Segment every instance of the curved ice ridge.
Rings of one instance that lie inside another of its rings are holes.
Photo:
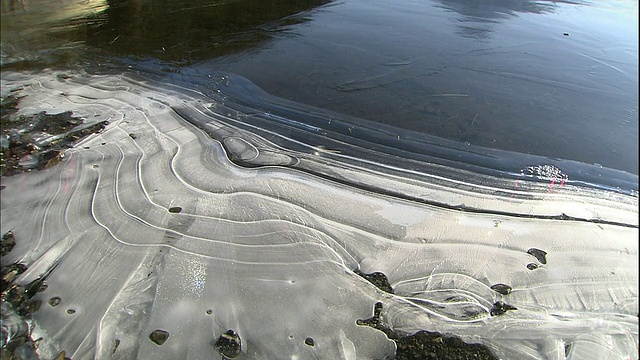
[[[241,122],[238,126],[268,137],[269,141],[292,150],[308,152],[311,143],[322,149],[330,149],[332,154],[350,154],[339,158],[343,162],[355,157],[366,165],[366,160],[379,165],[383,164],[404,170],[404,177],[411,176],[410,169],[420,173],[417,177],[435,173],[452,180],[487,183],[494,187],[504,185],[495,179],[509,180],[507,189],[512,188],[513,180],[539,180],[547,186],[550,180],[557,180],[558,184],[573,184],[618,192],[637,196],[639,178],[635,175],[591,164],[481,147],[402,129],[388,125],[342,115],[307,106],[269,95],[247,80],[237,75],[215,73],[208,76],[213,80],[200,86],[200,90],[215,101],[213,112],[230,115]],[[204,124],[211,120],[194,117],[195,123]],[[171,81],[179,83],[184,76]]]
[[[626,190],[637,190],[637,177],[605,169],[597,170],[613,179],[602,186],[572,169],[594,169],[568,162],[549,164],[528,156],[520,173],[521,160],[478,148],[474,155],[430,138],[427,152],[411,134],[367,128],[368,124],[271,98],[233,75],[215,75],[195,89],[172,79],[173,85],[132,74],[63,76],[47,72],[35,75],[3,74],[2,89],[21,89],[20,114],[70,111],[75,115],[109,121],[110,126],[67,151],[62,163],[46,170],[2,178],[1,232],[13,231],[17,245],[1,262],[21,261],[30,268],[17,279],[23,285],[47,275],[47,290],[34,296],[44,303],[31,321],[41,358],[55,359],[61,351],[73,359],[133,359],[220,358],[215,341],[231,329],[241,340],[240,358],[271,359],[280,358],[373,359],[392,358],[396,345],[381,332],[356,321],[372,317],[374,303],[383,302],[382,319],[396,332],[410,334],[422,329],[457,335],[469,343],[483,343],[504,359],[625,359],[638,357],[638,198]],[[365,273],[382,272],[389,278],[394,294],[383,292],[355,273],[356,268]],[[499,300],[518,309],[492,316],[491,307]],[[161,345],[149,339],[158,329],[170,334]],[[490,289],[493,284],[508,284],[512,291],[505,295]],[[393,146],[385,141],[400,136],[413,144]],[[526,167],[547,165],[550,171],[526,174]],[[541,261],[529,249],[543,249],[547,256]],[[308,119],[331,119],[323,126]],[[48,301],[56,296],[62,300],[54,307]],[[376,140],[375,130],[389,133]]]

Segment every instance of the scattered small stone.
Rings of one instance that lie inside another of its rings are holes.
[[[0,243],[0,255],[3,256],[7,254],[12,250],[16,243],[15,244],[15,239],[14,235],[12,231],[7,231],[2,237]]]
[[[212,313],[212,309],[211,311],[210,309],[206,311],[207,316],[208,315],[211,315]]]
[[[172,207],[167,210],[171,213],[179,213],[183,210],[182,209],[181,207]]]
[[[0,274],[1,278],[0,279],[0,293],[4,294],[12,288],[11,284],[16,277],[28,269],[24,264],[18,263],[14,263],[9,265],[2,267]]]
[[[44,169],[49,168],[57,164],[62,160],[64,156],[62,150],[53,149],[55,150],[48,150],[41,153],[39,155],[37,158],[37,164],[36,168],[40,170]]]
[[[50,306],[54,307],[60,304],[61,302],[61,298],[59,297],[51,297],[48,302]]]
[[[119,339],[115,339],[114,344],[114,346],[112,350],[112,354],[114,354],[118,347],[120,343],[120,340]]]
[[[138,136],[132,133],[129,134],[129,135],[132,139],[136,139],[137,137]]]
[[[547,262],[546,258],[547,252],[544,251],[536,248],[531,248],[526,252],[529,254],[535,257],[539,262],[543,264],[547,264]]]
[[[530,270],[534,270],[538,268],[538,265],[534,263],[530,263],[525,267]]]
[[[315,344],[313,339],[309,337],[307,337],[304,342],[305,342],[306,345],[310,346],[314,346]]]
[[[42,300],[32,298],[44,284],[43,283],[44,279],[38,279],[25,286],[13,283],[17,277],[28,269],[26,265],[19,263],[11,263],[0,268],[0,303],[2,306],[0,322],[7,321],[3,326],[2,345],[0,349],[0,358],[5,359],[33,359],[37,358],[36,354],[37,342],[30,337],[29,328],[26,319],[39,310],[42,304]],[[14,238],[12,233],[3,235],[2,240],[3,245],[7,244],[7,240]],[[10,327],[9,333],[4,335],[6,326]],[[8,334],[10,338],[6,338]]]
[[[74,146],[77,141],[93,133],[98,133],[102,131],[109,121],[98,122],[89,126],[83,125],[84,119],[74,117],[70,111],[57,114],[48,114],[44,112],[27,116],[12,116],[16,109],[11,109],[11,115],[3,108],[1,120],[2,128],[0,135],[3,145],[0,149],[0,176],[9,176],[24,172],[49,168],[60,162],[63,157],[63,150]],[[50,138],[49,142],[43,142],[42,134],[51,136],[59,134],[59,138]],[[34,140],[34,134],[38,134],[39,141]]]
[[[493,304],[493,306],[490,310],[490,315],[493,316],[503,315],[505,313],[510,310],[517,310],[517,308],[510,305],[506,304],[501,301],[498,301]]]
[[[491,289],[503,295],[507,295],[511,293],[512,289],[510,286],[503,284],[499,283],[491,286]]]
[[[234,331],[230,329],[225,333],[220,336],[214,345],[217,351],[224,357],[231,358],[235,358],[241,354],[241,340],[239,336]]]
[[[149,339],[153,342],[158,345],[163,345],[169,337],[169,333],[167,331],[161,330],[155,330],[149,335]]]
[[[66,312],[70,315],[74,314],[76,311],[73,309],[68,309]]]

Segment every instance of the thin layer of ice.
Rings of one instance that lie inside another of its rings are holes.
[[[33,338],[42,338],[37,349],[42,359],[55,359],[61,351],[73,359],[176,359],[221,358],[214,343],[231,329],[241,338],[241,359],[310,358],[380,359],[393,357],[396,345],[382,332],[356,322],[372,317],[375,302],[383,302],[383,321],[396,332],[410,334],[422,329],[457,335],[466,341],[484,343],[501,358],[540,359],[625,359],[638,357],[638,221],[637,177],[577,164],[516,155],[416,138],[410,134],[369,127],[366,123],[270,98],[239,78],[227,74],[195,89],[132,75],[95,75],[43,73],[35,75],[3,74],[2,89],[22,88],[19,114],[71,111],[75,115],[111,122],[104,132],[92,135],[66,154],[61,164],[45,170],[2,178],[1,232],[14,232],[17,244],[1,263],[22,262],[30,268],[17,280],[23,285],[46,275],[47,289],[35,296],[44,304],[32,317]],[[384,293],[353,271],[386,273],[395,293]],[[561,170],[567,177],[538,177],[526,167],[547,165]],[[518,309],[492,316],[491,308],[499,300]],[[170,335],[161,346],[148,338],[158,329]],[[492,290],[492,285],[502,283],[513,288],[507,296]],[[532,248],[546,251],[546,264],[527,252]],[[610,183],[595,183],[593,170],[609,176]],[[56,307],[47,303],[53,296],[62,299]],[[400,142],[393,148],[388,141],[394,137]]]

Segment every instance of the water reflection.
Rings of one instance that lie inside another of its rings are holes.
[[[482,146],[601,164],[637,174],[637,85],[637,57],[629,55],[637,50],[637,40],[630,31],[636,11],[627,11],[635,5],[620,2],[587,6],[554,2],[527,5],[475,6],[473,2],[404,1],[392,4],[381,1],[352,0],[314,13],[308,26],[294,28],[298,36],[280,39],[248,56],[240,55],[212,61],[203,71],[224,70],[247,77],[270,93],[299,102],[441,137]]]
[[[576,5],[585,3],[578,1],[520,1],[498,0],[487,1],[469,0],[438,0],[441,8],[458,13],[463,16],[458,19],[459,22],[457,34],[461,36],[478,39],[485,39],[489,38],[494,29],[493,25],[521,13],[546,14],[556,12],[559,8],[560,4],[572,4]]]
[[[305,16],[287,17],[327,2],[322,0],[288,1],[272,1],[268,2],[252,0],[238,1],[207,1],[203,0],[189,1],[162,0],[151,2],[137,1],[109,0],[109,8],[106,12],[104,21],[89,25],[87,32],[87,43],[120,55],[153,56],[162,59],[181,62],[186,62],[224,55],[255,45],[272,38],[274,32],[282,31],[281,26],[305,22]]]
[[[3,65],[12,56],[21,60],[17,50],[26,46],[31,50],[50,49],[53,41],[53,45],[81,42],[112,55],[120,56],[151,57],[184,65],[191,62],[227,54],[256,45],[271,38],[275,34],[286,30],[286,26],[306,22],[305,16],[291,16],[329,2],[325,0],[309,0],[290,2],[281,0],[266,2],[253,0],[235,1],[218,0],[214,1],[197,0],[185,1],[160,0],[156,1],[123,0],[59,2],[18,0],[2,2],[2,25]]]
[[[559,4],[586,4],[582,1],[550,1],[546,0],[540,1],[521,1],[499,0],[482,1],[474,0],[439,0],[442,7],[456,12],[462,15],[474,18],[489,19],[499,19],[514,16],[518,13],[534,13],[539,14],[555,12],[559,8]]]
[[[195,62],[202,75],[222,70],[244,76],[272,94],[306,104],[474,145],[600,164],[636,174],[638,165],[637,4],[621,1],[593,4],[550,1],[421,1],[405,0],[398,2],[351,0],[320,7],[328,1],[276,2],[245,1],[161,0],[62,1],[26,0],[21,3],[4,0],[2,18],[2,65],[32,69],[60,65],[95,63],[94,54],[106,55],[112,63],[125,56],[135,68],[143,59],[173,65],[172,71],[183,71]]]
[[[53,63],[68,65],[75,63],[83,52],[82,42],[86,37],[86,26],[92,22],[99,21],[100,17],[109,8],[106,0],[79,1],[75,0],[34,0],[16,0],[2,1],[1,29],[2,49],[1,63],[5,71],[8,66],[16,68],[36,68],[46,66]]]

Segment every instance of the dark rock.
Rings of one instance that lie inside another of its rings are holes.
[[[46,289],[46,285],[44,285],[44,278],[40,278],[35,280],[28,284],[26,288],[26,292],[28,297],[31,298],[37,293],[45,290],[42,288]]]
[[[239,336],[232,330],[228,330],[227,332],[221,335],[215,343],[215,347],[218,352],[224,357],[229,358],[235,358],[241,354],[241,340]]]
[[[490,311],[491,316],[495,316],[502,315],[508,311],[511,310],[517,310],[517,308],[510,305],[506,304],[501,301],[496,301]]]
[[[181,207],[172,207],[167,210],[171,213],[179,213],[183,210],[182,209]]]
[[[169,333],[167,331],[161,330],[155,330],[149,335],[149,339],[153,342],[158,345],[163,345],[169,337]]]
[[[509,286],[504,284],[499,283],[491,286],[491,289],[501,294],[506,295],[510,294],[512,290],[513,289]]]
[[[2,237],[0,243],[0,255],[3,256],[7,254],[12,250],[16,243],[15,244],[15,239],[14,235],[12,231],[7,231]]]
[[[538,268],[538,265],[534,263],[530,263],[525,267],[530,270],[534,270]]]
[[[120,343],[120,340],[119,339],[115,339],[114,344],[112,351],[112,354],[114,354],[118,347]]]
[[[370,282],[381,290],[389,293],[393,294],[393,289],[390,284],[386,275],[381,272],[375,272],[368,274],[364,273],[357,269],[355,269],[354,272],[365,279]]]
[[[383,323],[381,317],[381,313],[383,308],[383,304],[381,302],[377,302],[374,306],[374,314],[371,318],[363,320],[361,319],[356,320],[357,325],[365,326],[369,326],[384,332],[390,339],[394,335],[390,329]]]
[[[7,140],[8,144],[0,148],[0,175],[9,176],[28,171],[44,169],[53,166],[62,160],[62,151],[66,148],[73,147],[77,141],[93,133],[101,132],[109,122],[107,121],[100,122],[88,126],[83,124],[85,120],[72,116],[72,112],[65,112],[58,114],[50,114],[42,113],[26,116],[2,116],[2,130],[0,136]],[[62,137],[46,142],[38,142],[33,139],[36,134],[40,137],[50,135],[59,135]]]
[[[526,252],[529,254],[533,256],[542,264],[547,264],[547,262],[546,258],[547,252],[544,251],[536,248],[531,248]]]
[[[4,294],[11,289],[11,285],[14,279],[28,269],[24,264],[18,263],[14,263],[9,265],[2,267],[0,271],[0,293]]]
[[[403,336],[392,330],[386,325],[381,317],[383,306],[381,302],[377,302],[374,307],[374,317],[364,320],[358,320],[355,322],[359,325],[370,326],[385,333],[387,337],[395,342],[397,347],[395,360],[402,360],[443,359],[468,359],[491,360],[498,359],[487,346],[480,344],[470,344],[455,336],[422,330],[412,335]]]
[[[308,336],[305,340],[305,344],[309,346],[314,346],[315,344],[313,339],[309,337]]]
[[[60,304],[61,302],[61,298],[59,297],[51,297],[48,302],[50,306],[54,307]]]
[[[39,154],[38,159],[37,169],[41,170],[44,169],[49,168],[55,165],[61,161],[63,156],[63,152],[61,150],[54,149],[48,150],[43,152]]]
[[[472,359],[489,360],[498,359],[489,348],[481,344],[468,344],[458,337],[446,335],[435,332],[431,332],[422,330],[412,335],[404,337],[396,341],[397,347],[395,360],[407,360],[430,359],[446,360],[453,359]]]

